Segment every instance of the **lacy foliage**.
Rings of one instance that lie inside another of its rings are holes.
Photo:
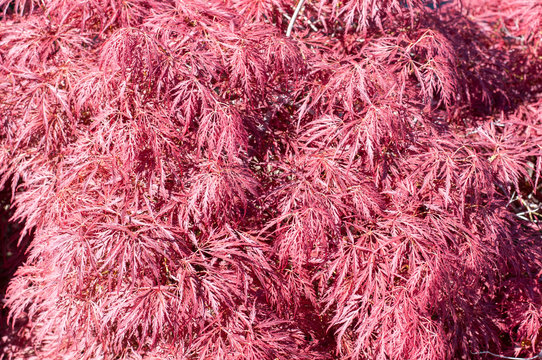
[[[13,328],[1,339],[5,358],[261,360],[290,359],[401,359],[430,360],[480,358],[472,353],[486,350],[530,357],[542,349],[542,300],[540,288],[542,245],[539,229],[542,163],[542,1],[307,0],[290,39],[284,35],[296,3],[291,0],[15,0],[0,0],[0,188],[12,189],[12,226],[20,222],[20,239],[32,238],[25,261],[10,281],[5,300]],[[0,222],[3,248],[14,250],[13,229]]]

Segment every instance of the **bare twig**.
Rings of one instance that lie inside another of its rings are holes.
[[[308,24],[311,29],[315,32],[316,32],[319,30],[315,25],[307,16],[303,16],[303,18]],[[280,11],[283,16],[289,21],[291,21],[292,18],[286,13],[282,11]],[[319,21],[318,19],[317,22]]]
[[[537,355],[533,357],[526,358],[512,357],[505,356],[497,354],[487,351],[483,351],[481,352],[472,352],[473,355],[482,355],[486,354],[489,355],[503,359],[518,360],[531,360],[542,359],[542,352],[541,352]]]
[[[290,21],[289,24],[286,34],[286,37],[290,37],[293,27],[298,16],[306,0],[299,0],[299,1]]]

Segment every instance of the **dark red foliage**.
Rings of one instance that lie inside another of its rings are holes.
[[[0,325],[12,324],[0,337],[4,359],[189,359],[200,360],[379,359],[431,360],[484,358],[486,352],[528,357],[542,351],[542,237],[540,232],[542,187],[542,1],[538,0],[405,0],[306,0],[288,38],[285,34],[297,3],[293,0],[0,0],[0,214],[0,294],[5,307],[0,316]]]

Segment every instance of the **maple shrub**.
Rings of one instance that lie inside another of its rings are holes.
[[[0,0],[0,149],[2,306],[0,346],[4,359],[182,359],[193,360],[388,359],[414,360],[487,359],[497,355],[536,358],[542,349],[542,244],[540,226],[542,147],[542,0],[306,0],[122,0]]]

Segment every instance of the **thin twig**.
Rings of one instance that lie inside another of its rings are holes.
[[[315,32],[316,32],[319,30],[315,25],[307,16],[303,16],[303,18],[308,24],[311,29]],[[282,11],[280,11],[283,16],[289,21],[291,21],[292,18],[289,15]],[[319,21],[318,19],[317,21]]]
[[[306,0],[299,0],[299,1],[290,21],[286,34],[286,37],[290,37],[293,27],[298,16]]]
[[[483,351],[481,352],[475,352],[477,353],[472,352],[473,355],[481,355],[486,354],[503,359],[518,360],[531,360],[542,359],[542,352],[541,352],[537,355],[533,357],[528,358],[510,357],[497,354],[487,351]]]

